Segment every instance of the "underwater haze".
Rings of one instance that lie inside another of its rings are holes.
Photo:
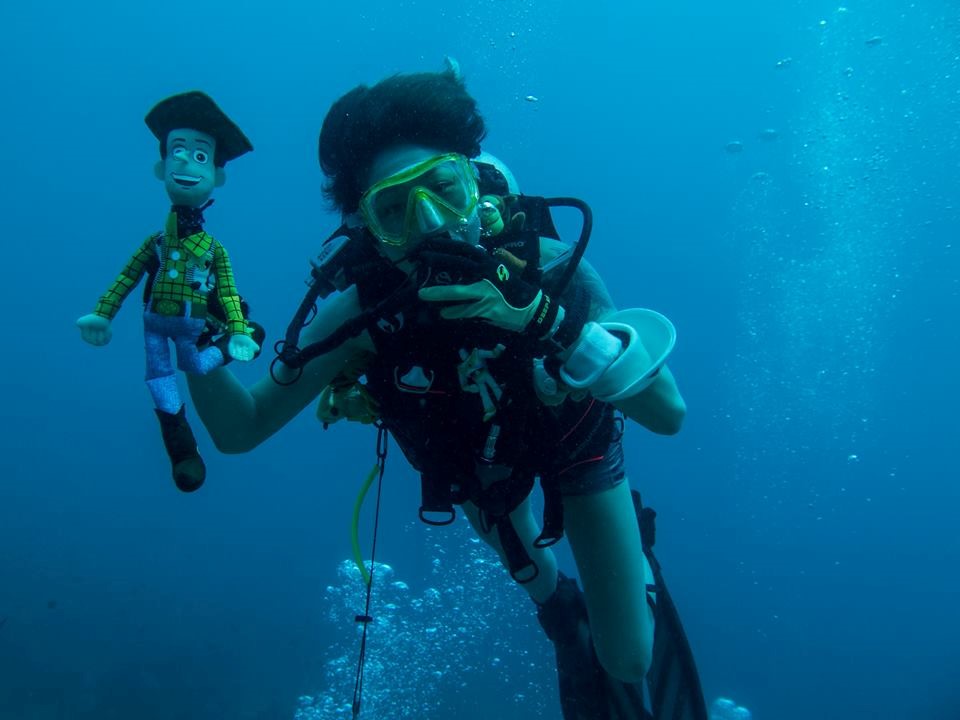
[[[232,367],[245,383],[261,378],[304,291],[311,257],[340,220],[321,199],[316,136],[329,105],[352,87],[399,72],[436,70],[455,57],[489,125],[484,148],[507,162],[527,194],[580,196],[596,217],[587,257],[603,274],[618,306],[655,307],[674,321],[680,337],[670,363],[690,412],[676,438],[628,427],[626,449],[630,481],[658,513],[657,549],[717,719],[822,720],[960,719],[960,541],[957,534],[960,373],[960,7],[955,0],[849,2],[488,0],[473,4],[418,0],[360,2],[7,2],[0,8],[1,124],[5,161],[0,183],[10,274],[0,290],[12,327],[5,335],[0,503],[0,720],[321,720],[349,717],[359,642],[354,616],[363,611],[358,570],[349,562],[353,500],[375,457],[375,431],[361,426],[321,428],[312,409],[249,455],[219,455],[199,421],[193,423],[208,466],[208,483],[192,496],[174,489],[143,375],[142,329],[135,295],[120,312],[107,348],[83,344],[75,328],[144,237],[160,228],[170,203],[152,173],[158,149],[142,118],[158,100],[184,90],[203,89],[243,128],[257,149],[230,164],[205,227],[228,248],[241,293],[268,332],[267,351],[255,363]],[[526,599],[463,524],[428,529],[418,522],[419,482],[394,446],[386,465],[377,556],[383,566],[372,612],[362,719],[559,720],[552,652]],[[361,545],[369,553],[373,503],[363,513]],[[560,548],[562,567],[574,571],[569,551]]]

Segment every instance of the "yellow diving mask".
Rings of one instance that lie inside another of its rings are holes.
[[[477,207],[479,196],[477,181],[470,163],[463,155],[452,153],[437,156],[407,168],[374,184],[361,197],[359,209],[366,226],[381,242],[396,246],[404,245],[408,239],[419,234],[428,234],[442,229],[451,223],[466,221]]]

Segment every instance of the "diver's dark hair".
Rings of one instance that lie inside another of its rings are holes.
[[[333,104],[322,125],[319,140],[319,158],[321,167],[327,178],[323,188],[324,195],[343,213],[355,212],[364,189],[363,185],[374,158],[381,152],[396,145],[415,144],[472,157],[480,153],[480,142],[486,134],[485,125],[474,98],[469,95],[461,78],[452,71],[435,73],[400,74],[389,77],[372,86],[360,85],[347,93]]]

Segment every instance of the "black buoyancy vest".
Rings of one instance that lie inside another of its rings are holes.
[[[543,545],[553,544],[563,533],[557,476],[563,469],[605,453],[613,435],[612,407],[589,398],[548,407],[538,400],[533,384],[533,360],[537,352],[520,335],[477,321],[442,320],[437,309],[425,302],[388,317],[375,317],[368,328],[377,352],[366,369],[367,389],[378,403],[381,419],[422,479],[421,519],[432,524],[446,524],[454,520],[453,504],[474,501],[490,525],[496,525],[515,579],[532,564],[507,517],[531,491],[535,476],[540,476],[546,499]],[[550,235],[536,221],[520,230],[508,230],[486,244],[504,248],[526,263],[525,278],[539,283],[540,235]],[[406,277],[390,267],[388,274],[357,281],[361,305],[368,309],[393,292]],[[543,213],[547,208],[533,204],[528,212]]]

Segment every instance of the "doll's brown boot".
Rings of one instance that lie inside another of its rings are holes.
[[[155,408],[160,424],[164,444],[171,462],[174,482],[182,492],[194,492],[204,483],[206,472],[205,465],[199,453],[195,438],[185,416],[185,409],[182,405],[176,415]]]

